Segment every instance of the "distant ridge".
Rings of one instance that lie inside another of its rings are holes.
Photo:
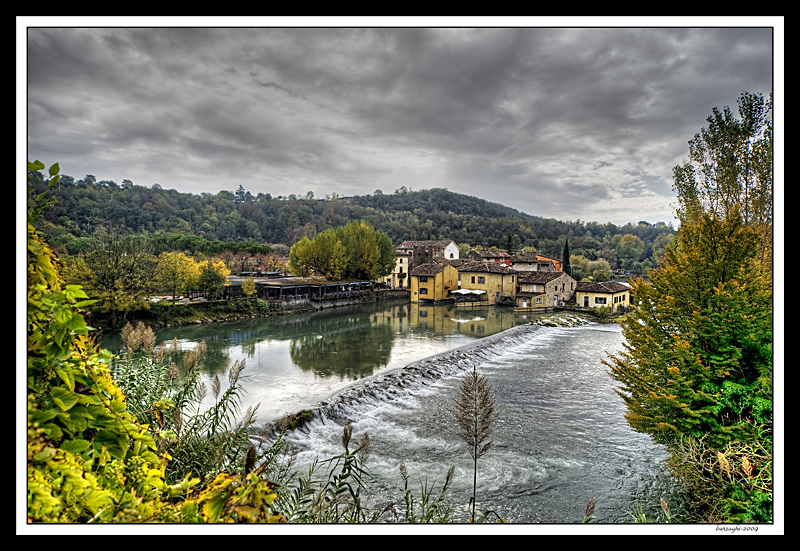
[[[340,197],[333,193],[321,199],[311,193],[274,197],[266,192],[253,193],[240,184],[237,190],[197,194],[179,192],[156,184],[147,188],[124,179],[121,185],[111,181],[97,181],[91,176],[78,180],[63,174],[55,201],[46,211],[42,232],[51,244],[71,254],[79,252],[83,242],[99,229],[161,237],[161,243],[183,243],[182,251],[192,249],[192,239],[200,239],[213,244],[238,243],[269,244],[289,247],[305,236],[310,237],[327,229],[342,226],[353,220],[365,220],[390,237],[395,245],[408,240],[451,240],[460,245],[495,247],[512,253],[527,247],[547,256],[560,258],[567,239],[573,255],[582,255],[591,260],[602,257],[616,265],[616,246],[622,234],[630,234],[642,239],[644,250],[641,260],[652,259],[653,243],[660,234],[675,233],[671,226],[644,222],[619,226],[609,223],[558,220],[531,215],[498,203],[440,188],[411,191],[404,186],[392,193],[375,192],[364,196]],[[41,173],[30,175],[35,194],[48,189]]]

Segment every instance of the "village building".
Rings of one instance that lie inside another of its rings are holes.
[[[545,272],[535,271],[520,272],[518,279],[518,290],[516,294],[516,306],[520,308],[529,309],[563,307],[573,296],[578,283],[570,276],[562,272],[549,271]]]
[[[606,282],[578,282],[575,295],[576,303],[577,307],[593,308],[603,306],[610,307],[612,311],[616,311],[619,307],[626,307],[630,306],[630,286],[619,282],[611,281]]]
[[[462,263],[458,269],[459,285],[461,289],[485,292],[490,302],[499,303],[509,303],[513,304],[516,291],[518,272],[502,263],[478,261],[467,261]]]
[[[417,266],[411,271],[409,287],[411,303],[426,302],[440,302],[453,299],[449,293],[458,289],[458,271],[448,263],[436,263],[432,262]]]
[[[563,265],[562,261],[558,259],[537,254],[535,257],[538,260],[546,263],[549,262],[553,263],[554,271],[563,272]]]
[[[493,262],[510,266],[512,261],[512,255],[502,250],[482,250],[473,252],[470,256],[471,259],[486,262]]]
[[[387,275],[382,281],[389,287],[394,288],[407,288],[410,283],[409,276],[411,269],[411,255],[405,252],[396,251],[395,256],[395,266],[391,274]]]
[[[392,273],[383,280],[391,288],[408,288],[410,284],[409,274],[416,266],[441,259],[448,260],[459,260],[458,246],[451,240],[429,240],[425,241],[404,241],[395,248],[395,266]]]
[[[553,272],[558,271],[554,260],[535,255],[523,255],[515,255],[511,257],[510,267],[518,271],[542,271]]]

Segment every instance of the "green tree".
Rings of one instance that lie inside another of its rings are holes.
[[[565,274],[572,276],[572,269],[571,265],[570,252],[568,240],[565,240],[564,247],[562,253],[562,268]]]
[[[315,274],[330,280],[347,279],[376,279],[391,273],[395,262],[394,250],[390,238],[384,233],[375,230],[372,225],[364,221],[354,221],[343,226],[326,230],[317,234],[312,240],[304,237],[290,249],[288,266],[292,273],[305,276]]]
[[[97,300],[96,309],[110,314],[112,327],[116,326],[119,314],[124,319],[128,311],[137,308],[147,308],[149,297],[153,290],[154,275],[157,267],[157,257],[153,255],[151,245],[144,236],[128,235],[121,235],[115,232],[107,232],[100,230],[90,241],[87,251],[84,256],[87,280],[78,282],[82,284],[88,294]]]
[[[692,160],[706,159],[701,171],[704,179],[694,180],[694,165],[687,163],[675,169],[680,227],[673,241],[666,245],[657,269],[650,271],[648,280],[632,280],[633,312],[621,322],[626,343],[624,351],[610,358],[609,366],[612,377],[620,383],[618,390],[627,407],[626,417],[631,427],[666,445],[671,454],[670,465],[695,493],[693,501],[710,520],[771,522],[772,380],[772,292],[770,263],[764,263],[765,236],[771,235],[770,208],[760,204],[771,185],[766,178],[747,179],[751,169],[763,161],[754,152],[765,148],[757,140],[744,148],[742,135],[752,136],[752,124],[735,121],[726,108],[724,115],[715,109],[708,128],[690,142]],[[759,110],[755,95],[744,94],[741,103],[746,120]],[[741,461],[738,469],[731,466],[733,456]],[[717,458],[717,464],[708,464],[707,457]],[[717,473],[720,468],[724,471],[722,484]],[[733,476],[744,471],[744,480]]]
[[[738,120],[727,105],[722,111],[715,107],[707,120],[708,126],[704,128],[689,141],[689,160],[674,168],[674,188],[678,195],[679,204],[678,217],[690,219],[698,212],[708,212],[724,219],[735,209],[747,224],[757,228],[761,242],[759,257],[766,270],[772,270],[773,166],[773,144],[772,95],[766,101],[761,94],[743,92],[738,101]]]
[[[227,277],[230,272],[221,260],[215,261],[205,261],[200,263],[200,267],[198,279],[198,288],[203,291],[209,296],[213,298],[219,296],[227,282]]]
[[[633,264],[641,259],[645,249],[644,242],[637,236],[630,234],[624,234],[621,238],[614,251],[621,262],[623,268],[629,269]]]

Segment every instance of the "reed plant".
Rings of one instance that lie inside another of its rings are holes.
[[[367,487],[366,482],[371,476],[365,465],[371,451],[369,436],[365,433],[351,450],[351,445],[353,426],[349,423],[343,427],[342,444],[344,450],[341,454],[325,460],[315,459],[309,467],[307,473],[302,475],[298,473],[289,477],[279,494],[276,506],[287,518],[290,523],[375,523],[387,509],[370,510],[362,501],[362,493]]]
[[[257,407],[240,412],[244,362],[236,362],[227,368],[227,385],[218,374],[209,380],[201,375],[200,365],[206,350],[204,342],[181,353],[175,340],[156,348],[152,330],[140,323],[126,325],[121,334],[125,350],[113,365],[114,377],[128,399],[130,412],[148,428],[158,445],[159,453],[169,458],[165,471],[165,481],[172,482],[191,476],[203,479],[203,493],[214,495],[208,514],[209,519],[223,518],[225,510],[237,511],[234,516],[253,523],[268,518],[295,523],[449,522],[452,512],[445,499],[453,474],[452,467],[438,493],[428,484],[422,484],[421,496],[415,496],[409,487],[407,474],[401,466],[404,486],[405,513],[398,513],[394,503],[379,507],[368,507],[363,500],[371,475],[366,466],[371,450],[368,433],[354,441],[352,424],[344,425],[342,433],[342,453],[327,459],[316,458],[303,474],[295,469],[296,452],[286,442],[286,432],[295,428],[290,417],[278,425],[278,433],[255,433],[253,429]],[[274,501],[256,506],[243,493],[232,490],[251,486],[274,493]],[[266,484],[253,486],[255,478]]]
[[[121,332],[125,352],[113,365],[114,378],[127,397],[129,409],[141,423],[148,426],[158,445],[159,453],[168,453],[171,458],[165,472],[166,481],[177,481],[190,474],[197,476],[210,476],[219,472],[240,473],[244,471],[245,459],[253,443],[250,429],[256,417],[258,406],[248,408],[243,414],[240,409],[240,399],[243,392],[242,373],[245,367],[244,361],[238,361],[227,368],[227,385],[218,373],[207,383],[203,378],[199,366],[206,349],[205,343],[199,343],[193,348],[181,353],[175,340],[156,349],[153,331],[140,322],[135,326],[127,324]],[[181,355],[182,369],[175,363]],[[209,405],[206,400],[207,396],[214,398]],[[262,454],[273,453],[268,448]]]
[[[438,495],[434,493],[434,487],[425,480],[421,481],[421,486],[419,498],[416,497],[409,487],[409,477],[405,464],[401,463],[400,470],[404,486],[404,498],[405,504],[404,519],[406,523],[446,523],[452,519],[452,509],[446,499],[446,494],[454,475],[455,467],[451,466],[447,473]]]
[[[490,387],[486,378],[478,374],[477,367],[473,366],[473,370],[465,375],[462,379],[458,393],[452,405],[452,409],[458,426],[457,435],[467,443],[470,456],[473,461],[473,490],[470,502],[471,511],[470,522],[477,522],[476,516],[477,464],[478,459],[490,449],[493,443],[491,436],[493,426],[498,416]]]

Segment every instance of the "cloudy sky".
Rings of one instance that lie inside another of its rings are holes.
[[[317,20],[322,28],[309,28],[304,21],[257,20],[245,29],[239,20],[194,19],[191,26],[168,19],[116,21],[110,26],[60,21],[45,27],[32,18],[22,30],[27,58],[25,121],[28,159],[60,164],[62,172],[78,179],[92,173],[96,178],[198,193],[244,188],[252,193],[337,195],[391,193],[402,186],[415,190],[441,187],[498,202],[530,214],[557,219],[623,223],[673,220],[672,168],[687,158],[689,139],[702,128],[713,107],[735,106],[741,91],[771,93],[783,69],[783,20],[734,19],[729,27],[708,27],[690,20],[646,21],[637,24],[572,21],[503,20],[407,21],[398,29],[393,21]]]

